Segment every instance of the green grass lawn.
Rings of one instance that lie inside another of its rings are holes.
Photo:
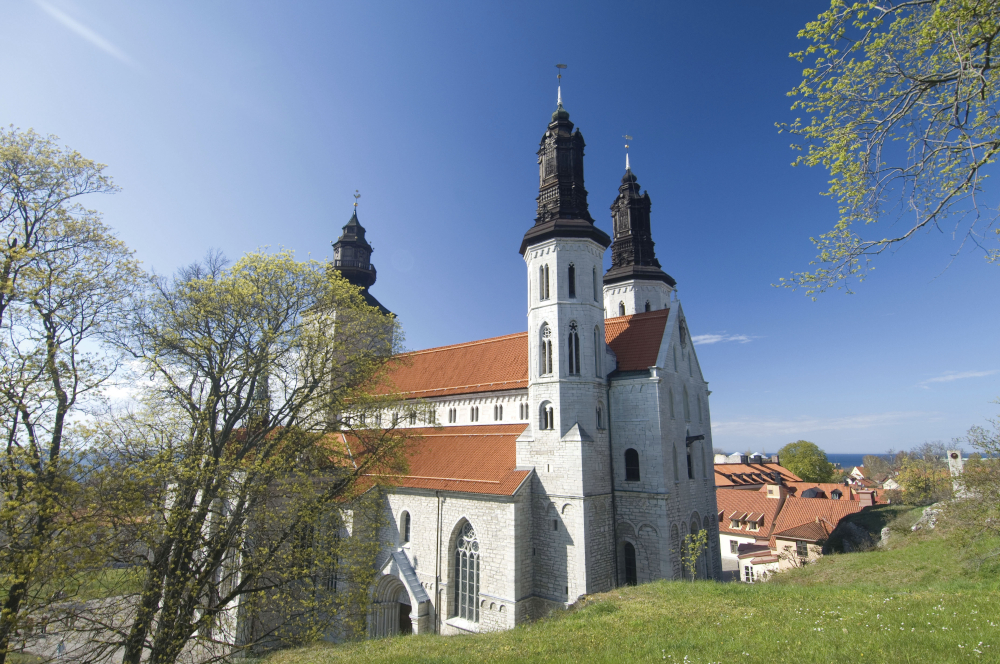
[[[364,662],[490,662],[551,661],[621,662],[636,661],[756,663],[793,662],[897,662],[930,663],[967,661],[1000,662],[1000,583],[995,570],[970,571],[942,532],[906,535],[906,527],[898,527],[889,550],[828,556],[806,568],[782,573],[766,584],[658,582],[588,597],[579,608],[507,632],[460,637],[410,636],[340,645],[322,644],[272,654],[266,664],[324,664]],[[914,516],[893,506],[874,520],[910,523]]]

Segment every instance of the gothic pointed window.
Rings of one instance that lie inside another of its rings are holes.
[[[640,465],[638,452],[634,449],[630,448],[625,451],[625,481],[640,481]]]
[[[567,276],[568,284],[568,298],[576,298],[576,274],[575,265],[571,263],[568,267],[568,272]]]
[[[692,444],[688,444],[686,447],[687,457],[687,464],[688,478],[693,480],[695,476],[694,471],[694,459],[692,453]]]
[[[620,302],[619,305],[619,316],[624,316],[625,314],[625,307],[624,302]]]
[[[478,623],[479,619],[480,549],[477,537],[474,529],[470,523],[466,523],[462,528],[457,538],[455,548],[455,617]]]
[[[539,371],[540,375],[547,375],[552,373],[553,369],[552,336],[551,329],[547,324],[543,324],[541,329],[540,356]]]
[[[672,387],[668,388],[669,408],[671,420],[675,418],[675,401],[673,392]]]
[[[685,385],[683,388],[683,405],[684,417],[686,422],[691,422],[691,415],[690,402],[688,390]]]
[[[580,344],[577,324],[574,322],[570,324],[570,328],[568,340],[569,374],[576,375],[580,375]]]
[[[550,298],[549,275],[549,267],[546,263],[541,269],[541,284],[540,289],[541,295],[541,299],[546,300]]]
[[[647,312],[651,311],[651,305],[649,301],[646,301],[644,308],[644,311]]]
[[[401,514],[400,525],[401,544],[405,544],[410,542],[410,516],[409,512],[405,511]]]
[[[624,555],[625,581],[626,585],[637,585],[637,575],[636,552],[633,544],[629,542],[625,542],[623,548]]]
[[[604,430],[603,413],[603,407],[599,404],[596,409],[596,413],[597,427],[598,430]]]
[[[593,270],[593,294],[595,302],[600,302],[600,293],[597,268],[595,267]]]
[[[599,327],[595,326],[594,331],[595,367],[595,374],[597,377],[601,377],[601,357],[603,349],[600,337],[600,331]]]

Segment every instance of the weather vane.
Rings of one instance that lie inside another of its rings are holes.
[[[358,200],[361,196],[358,190],[356,188],[354,196],[353,194],[355,201],[353,205],[356,212],[356,209],[358,205]]]
[[[629,144],[633,138],[632,136],[626,134],[622,137],[626,140],[625,146],[626,152],[626,171],[630,170],[629,158],[629,154],[628,152],[629,148]]]
[[[557,72],[557,102],[558,106],[562,107],[561,94],[561,71],[567,68],[567,64],[556,64]]]

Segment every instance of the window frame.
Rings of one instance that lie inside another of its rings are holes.
[[[624,451],[625,469],[625,482],[637,482],[641,481],[641,474],[640,459],[638,451],[633,448],[629,448]]]

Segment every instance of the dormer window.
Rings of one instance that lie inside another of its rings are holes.
[[[739,530],[741,526],[739,521],[735,519],[731,519],[730,522],[730,528],[733,529]]]

